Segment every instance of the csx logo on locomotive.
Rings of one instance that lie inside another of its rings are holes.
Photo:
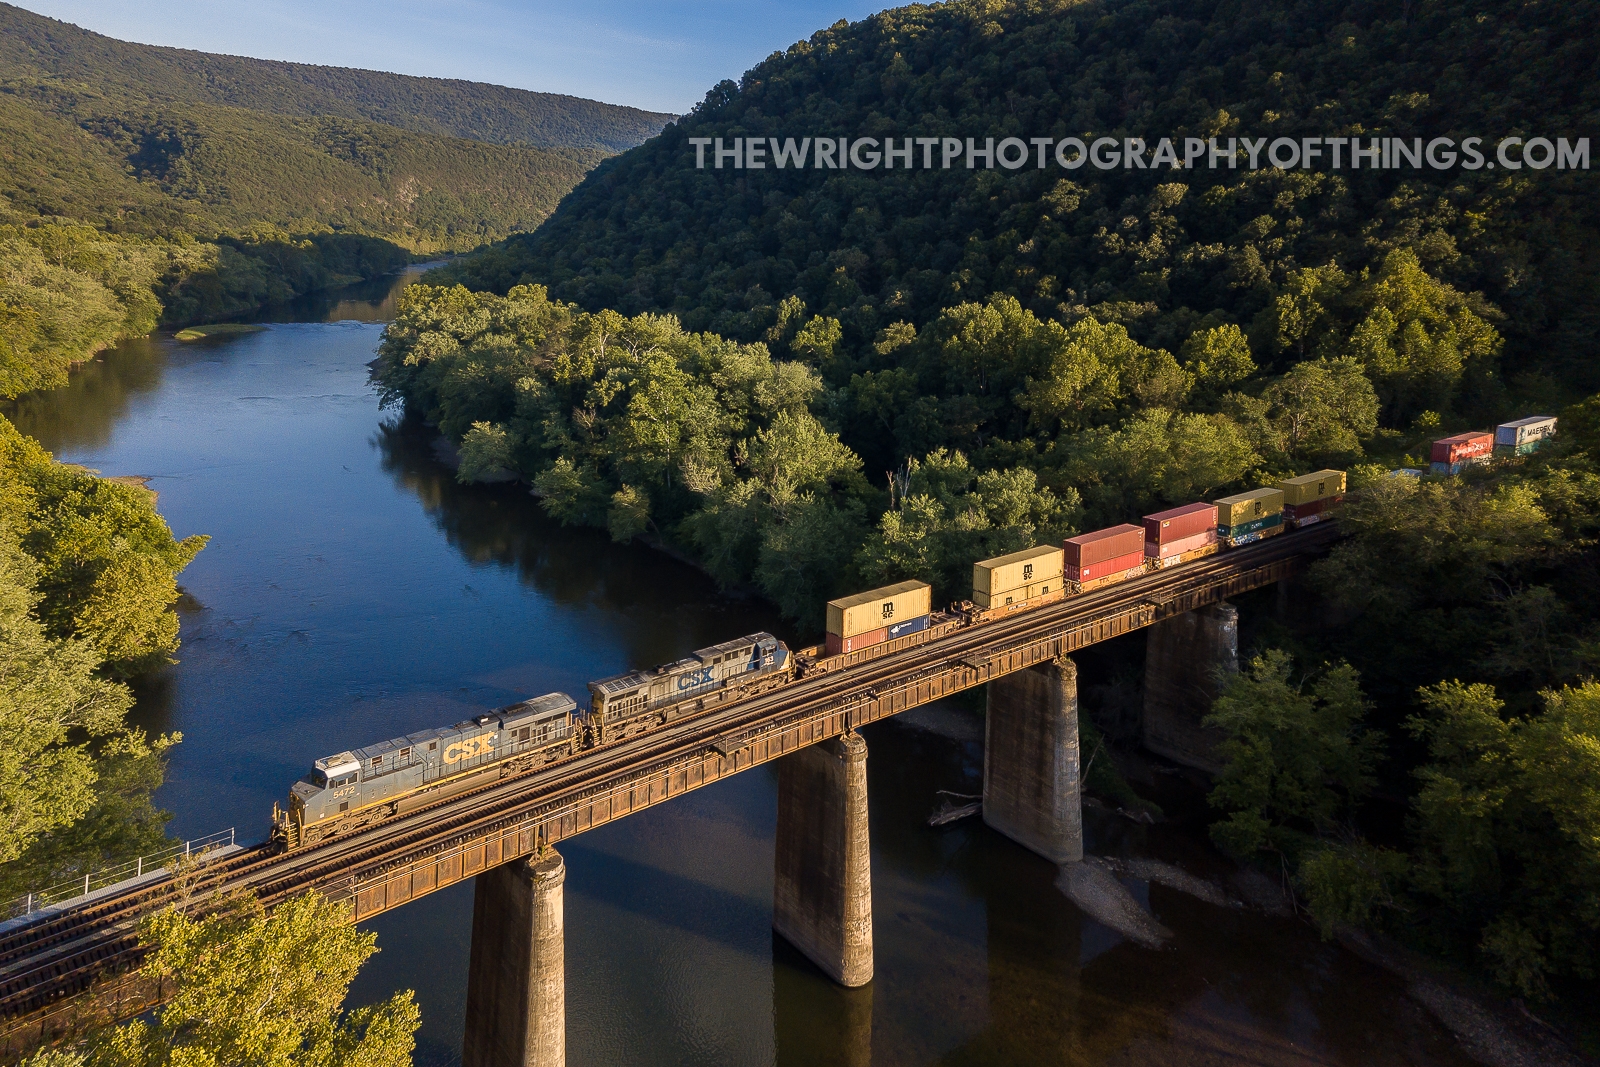
[[[452,743],[445,748],[442,758],[445,763],[455,763],[478,756],[492,755],[494,748],[494,733],[485,733],[475,737]]]
[[[713,668],[707,667],[679,676],[676,683],[679,690],[685,690],[711,684],[715,681],[714,677]]]

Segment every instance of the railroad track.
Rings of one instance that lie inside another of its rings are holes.
[[[334,899],[349,895],[358,881],[478,834],[539,817],[617,787],[618,781],[650,775],[726,742],[783,726],[860,698],[862,694],[896,685],[973,660],[989,659],[1055,631],[1067,631],[1130,605],[1182,603],[1185,594],[1214,587],[1221,576],[1245,573],[1286,559],[1320,552],[1338,536],[1329,525],[1320,525],[1168,570],[1159,571],[995,622],[968,628],[843,670],[812,675],[766,693],[673,720],[660,728],[487,784],[358,833],[286,854],[260,845],[203,863],[180,883],[171,878],[68,910],[0,936],[0,1028],[83,990],[104,972],[135,969],[142,960],[135,933],[140,916],[181,899],[186,907],[203,909],[218,893],[250,890],[269,906],[313,887]]]

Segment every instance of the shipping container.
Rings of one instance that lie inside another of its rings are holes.
[[[1069,576],[1065,587],[1068,593],[1079,594],[1140,576],[1147,570],[1142,552],[1137,556],[1126,556],[1114,561],[1107,561],[1093,565],[1088,569],[1094,572],[1076,580],[1072,579],[1070,575],[1072,568],[1068,566]],[[1112,563],[1128,564],[1132,565],[1112,567]]]
[[[1063,573],[1064,553],[1060,546],[1042,545],[973,564],[973,592],[993,596],[1031,584],[1059,579]]]
[[[893,621],[927,615],[931,609],[931,587],[925,582],[911,580],[830,601],[827,605],[827,632],[842,637],[852,637],[878,629]]]
[[[1146,545],[1161,545],[1190,537],[1202,532],[1213,531],[1217,523],[1217,508],[1215,504],[1198,502],[1143,517]],[[1153,556],[1158,553],[1146,551]]]
[[[886,640],[893,640],[897,638],[909,636],[927,630],[930,624],[930,615],[923,615],[916,618],[904,620],[889,624],[885,629],[886,633]]]
[[[1346,477],[1344,471],[1322,470],[1305,475],[1280,481],[1277,487],[1284,492],[1284,507],[1303,505],[1326,498],[1342,496],[1346,488]]]
[[[1557,418],[1550,416],[1532,416],[1498,425],[1494,433],[1494,446],[1497,451],[1503,449],[1520,454],[1538,447],[1555,432]]]
[[[1147,540],[1145,544],[1145,555],[1151,559],[1162,558],[1196,550],[1217,543],[1217,528],[1213,526],[1198,533],[1180,539],[1170,540],[1162,544]]]
[[[825,634],[824,648],[828,655],[836,655],[858,651],[880,644],[888,639],[888,631],[885,626],[874,630],[844,638],[832,632]]]
[[[1220,526],[1216,529],[1220,540],[1236,539],[1241,536],[1267,528],[1281,525],[1284,520],[1283,512],[1279,511],[1247,522],[1238,523],[1232,526]]]
[[[1069,539],[1064,543],[1065,559],[1064,573],[1077,580],[1073,571],[1105,561],[1135,553],[1142,555],[1145,532],[1143,527],[1129,524],[1116,526],[1083,534]]]
[[[1410,468],[1401,468],[1389,471],[1389,477],[1400,477],[1421,478],[1424,472],[1418,469]]]
[[[1284,521],[1293,528],[1300,528],[1329,518],[1343,500],[1342,495],[1322,499],[1299,505],[1286,505],[1283,513]]]
[[[1217,523],[1219,530],[1236,526],[1282,512],[1284,493],[1278,488],[1263,488],[1222,498],[1215,502],[1217,509]]]
[[[1430,473],[1437,475],[1458,475],[1468,468],[1485,465],[1491,463],[1492,455],[1487,454],[1473,457],[1453,462],[1431,462],[1430,467]]]
[[[1237,547],[1282,534],[1286,528],[1282,522],[1281,515],[1275,517],[1276,521],[1265,524],[1251,523],[1232,528],[1226,533],[1219,532],[1219,542],[1231,547]]]
[[[1440,464],[1448,465],[1475,459],[1488,459],[1493,453],[1494,435],[1490,433],[1473,431],[1433,441],[1430,459],[1435,468]]]
[[[1175,542],[1162,547],[1162,556],[1147,558],[1147,564],[1153,569],[1166,569],[1182,565],[1215,554],[1221,550],[1222,544],[1216,537],[1216,533],[1214,529],[1208,542],[1200,543],[1200,537],[1187,539],[1183,542]],[[1188,544],[1193,546],[1179,551],[1179,544]]]
[[[1067,566],[1065,578],[1070,582],[1082,583],[1110,574],[1142,566],[1145,558],[1142,541],[1136,552],[1128,553],[1109,559],[1100,560],[1081,567]]]

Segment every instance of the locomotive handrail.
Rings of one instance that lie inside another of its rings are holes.
[[[99,890],[164,871],[167,863],[181,856],[187,858],[213,849],[232,848],[236,846],[236,828],[229,828],[203,837],[176,842],[166,848],[121,864],[105,868],[38,890],[21,895],[0,906],[0,922],[26,918],[53,906],[86,897]]]

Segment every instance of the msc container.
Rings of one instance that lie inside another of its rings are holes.
[[[990,597],[1039,582],[1059,579],[1063,572],[1063,550],[1059,546],[1041,545],[973,564],[973,594],[984,594]]]
[[[890,640],[915,634],[927,630],[930,624],[930,615],[925,614],[916,618],[902,620],[889,624],[885,629],[885,640]]]
[[[824,649],[829,656],[858,651],[880,644],[888,639],[888,630],[885,626],[874,630],[846,637],[830,632],[825,635]]]
[[[1203,532],[1213,531],[1217,523],[1217,508],[1215,504],[1198,502],[1143,517],[1147,555],[1155,556],[1167,553],[1152,551],[1150,546],[1163,546],[1171,542],[1188,538]]]
[[[1305,475],[1280,481],[1277,487],[1284,492],[1284,507],[1305,505],[1332,497],[1342,497],[1346,488],[1346,477],[1344,472],[1335,470],[1322,470]]]
[[[831,601],[827,605],[827,633],[844,637],[854,637],[881,628],[894,621],[928,615],[931,609],[931,587],[925,582],[910,580]]]
[[[1064,541],[1065,564],[1064,573],[1069,580],[1082,580],[1080,572],[1086,567],[1135,553],[1142,555],[1145,531],[1141,526],[1122,524],[1116,526],[1079,535]]]
[[[1487,459],[1493,454],[1494,435],[1487,432],[1469,432],[1437,440],[1432,445],[1430,460],[1436,472],[1441,464],[1447,466],[1467,461]]]
[[[1283,490],[1275,488],[1263,488],[1222,498],[1215,502],[1217,509],[1217,524],[1220,534],[1227,529],[1269,516],[1281,513],[1284,501]]]
[[[1496,426],[1493,453],[1507,455],[1522,455],[1537,450],[1555,431],[1557,418],[1548,416],[1532,416]]]

